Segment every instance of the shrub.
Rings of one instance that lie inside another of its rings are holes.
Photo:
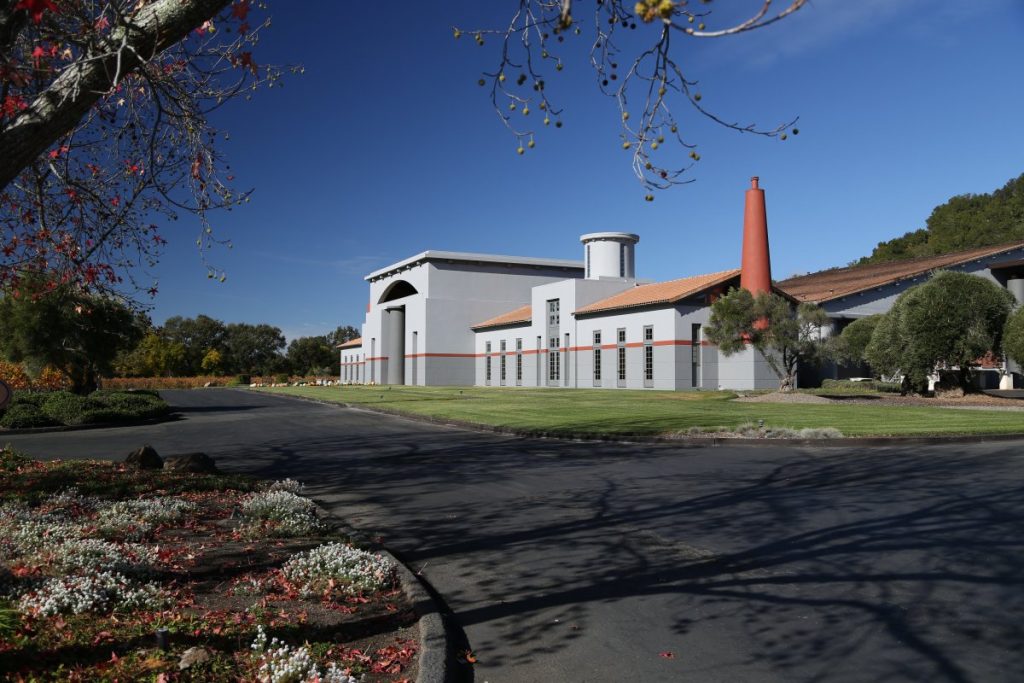
[[[150,499],[117,501],[101,509],[96,519],[97,525],[104,534],[113,537],[135,540],[147,537],[156,527],[181,521],[187,513],[195,511],[195,504],[169,497],[159,497]]]
[[[153,392],[145,391],[132,392],[116,391],[107,391],[91,394],[88,398],[87,410],[92,411],[92,418],[96,421],[118,421],[148,419],[166,414],[169,408],[165,401]]]
[[[358,683],[358,679],[347,674],[332,662],[322,675],[306,646],[290,646],[274,638],[269,640],[262,625],[259,625],[256,638],[251,646],[252,651],[258,655],[258,667],[256,679],[261,683],[307,683],[312,680],[322,683]]]
[[[0,427],[11,429],[22,429],[52,426],[56,423],[48,417],[36,406],[29,404],[16,404],[9,407],[0,420]]]
[[[280,536],[298,536],[311,534],[321,530],[323,526],[316,514],[316,505],[312,501],[285,490],[269,490],[252,494],[242,503],[242,513],[249,521],[247,532],[251,534],[270,534]]]
[[[290,375],[286,374],[275,374],[274,379],[275,383],[283,384],[288,383],[290,379]]]
[[[51,578],[37,590],[23,597],[20,602],[20,609],[42,616],[55,616],[59,614],[81,614],[87,612],[107,612],[115,610],[129,610],[143,608],[154,608],[163,602],[163,595],[155,584],[137,584],[121,574],[110,572],[99,572],[91,575]]]
[[[48,395],[42,403],[42,412],[53,421],[60,424],[69,425],[78,424],[80,416],[87,406],[88,400],[84,397],[65,391],[58,391]]]
[[[282,574],[301,594],[307,597],[326,594],[334,590],[350,594],[381,590],[393,586],[396,576],[396,568],[390,561],[380,556],[353,547],[345,543],[334,542],[294,555],[282,567]]]
[[[246,374],[238,374],[235,379],[236,383],[242,385],[249,385],[251,382],[250,375]]]

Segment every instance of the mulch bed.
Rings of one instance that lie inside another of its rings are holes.
[[[0,523],[0,679],[20,681],[215,681],[270,680],[269,662],[273,648],[287,646],[278,660],[305,656],[320,673],[333,663],[335,674],[345,673],[370,683],[414,680],[417,670],[418,629],[416,615],[395,578],[378,590],[354,589],[339,577],[313,595],[285,576],[281,566],[302,551],[346,540],[322,526],[314,533],[291,537],[275,521],[248,519],[243,512],[247,499],[268,485],[241,477],[138,470],[103,462],[35,462],[0,449],[0,508],[37,516],[46,523],[54,519],[54,537],[68,523],[88,537],[122,545],[126,555],[143,551],[151,561],[123,573],[136,583],[156,584],[162,597],[157,605],[47,614],[22,602],[48,579],[99,572],[103,566],[55,569],[59,556],[48,562],[46,541],[17,540],[17,525]],[[185,502],[190,510],[179,520],[153,525],[122,520],[114,531],[101,520],[111,501],[167,501],[173,498]],[[268,639],[278,638],[261,652],[253,648],[262,627]],[[41,550],[18,552],[26,543]],[[284,680],[344,680],[304,677]],[[182,669],[190,657],[200,660]]]

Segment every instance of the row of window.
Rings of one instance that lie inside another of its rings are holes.
[[[350,354],[348,355],[342,354],[341,359],[342,364],[341,381],[348,383],[356,383],[360,382],[360,368],[362,367],[359,363],[360,354]]]
[[[562,349],[570,349],[570,336],[567,332],[564,336],[564,346],[560,346],[560,337],[556,334],[550,335],[547,340],[547,384],[555,387],[563,380],[562,365]],[[645,387],[653,387],[654,374],[653,351],[653,325],[643,327],[643,378]],[[627,378],[626,328],[618,328],[616,332],[616,380],[618,386],[625,386]],[[593,360],[592,369],[594,386],[602,386],[602,332],[596,329],[593,333]],[[507,353],[506,340],[499,340],[498,368],[500,385],[505,385],[507,381]],[[515,382],[517,386],[522,384],[522,364],[523,346],[521,337],[515,340]],[[493,378],[492,341],[485,343],[485,384],[492,384]],[[557,301],[549,303],[549,329],[552,322],[557,321]],[[567,387],[569,381],[568,368],[566,368],[564,380]],[[537,337],[537,352],[541,350],[541,338]],[[540,383],[540,363],[538,362],[538,386]],[[553,311],[550,303],[556,303]]]
[[[522,339],[518,337],[515,341],[515,357],[514,361],[515,383],[519,387],[522,383],[523,360],[522,362],[523,348]],[[507,351],[506,340],[500,340],[499,370],[500,384],[504,386],[507,382]],[[485,342],[485,384],[492,384],[492,342]]]

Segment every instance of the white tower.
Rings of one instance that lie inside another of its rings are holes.
[[[616,278],[635,278],[635,246],[639,239],[639,235],[623,232],[598,232],[581,235],[580,240],[585,246],[585,279]]]

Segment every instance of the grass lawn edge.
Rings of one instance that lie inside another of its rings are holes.
[[[693,447],[703,447],[729,445],[738,446],[792,445],[825,447],[915,445],[950,443],[971,443],[1024,440],[1024,424],[1019,431],[936,432],[932,433],[880,434],[857,435],[831,439],[765,438],[746,438],[715,436],[662,435],[632,432],[601,433],[584,430],[550,430],[515,427],[450,417],[439,417],[396,408],[330,398],[304,395],[288,390],[307,389],[303,387],[245,389],[288,398],[387,415],[425,423],[454,427],[469,430],[534,438],[548,438],[577,441],[641,443],[662,443]],[[925,409],[943,412],[982,413],[986,411],[962,410],[935,407]],[[1024,423],[1024,413],[1020,419]],[[794,408],[802,407],[797,403]]]

